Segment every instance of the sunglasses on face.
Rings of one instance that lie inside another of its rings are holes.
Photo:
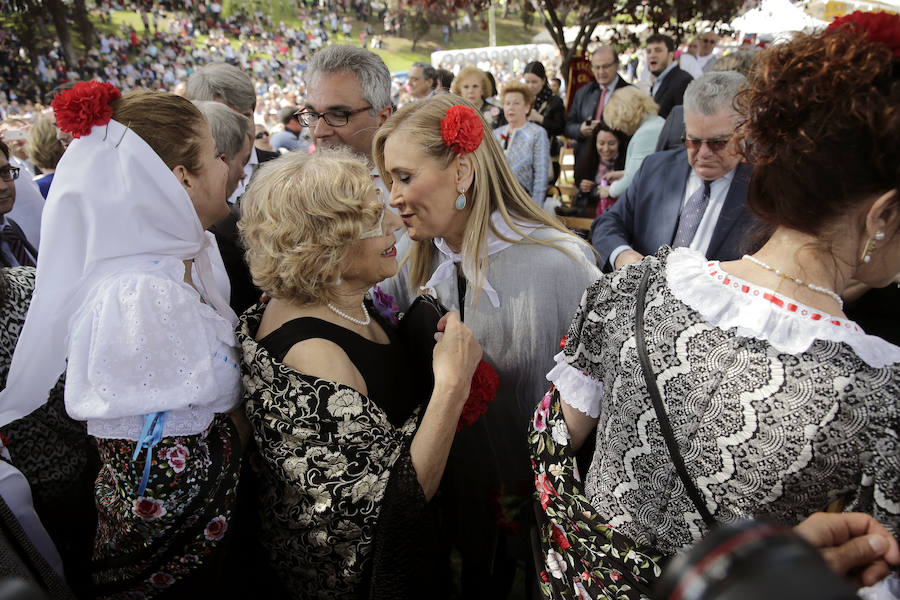
[[[259,140],[270,135],[267,131],[263,131],[255,134],[255,139]]]
[[[718,153],[725,149],[731,139],[731,136],[708,139],[699,139],[688,137],[683,137],[682,140],[685,146],[692,151],[698,151],[705,143],[711,152]]]

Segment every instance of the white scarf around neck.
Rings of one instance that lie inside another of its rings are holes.
[[[475,266],[479,261],[452,251],[446,241],[442,238],[434,238],[433,242],[444,258],[431,277],[420,289],[427,290],[449,279],[455,274],[455,264],[461,264],[463,274],[468,282],[475,285],[476,281]],[[521,240],[524,236],[512,229],[503,218],[499,211],[495,210],[491,215],[491,221],[497,232],[513,241],[512,242],[501,239],[488,227],[487,234],[487,244],[485,256],[489,256],[510,247],[516,241]],[[485,272],[482,282],[482,290],[486,295],[494,308],[500,308],[500,299],[498,293],[489,282]],[[530,222],[526,224],[516,221],[516,226],[527,235],[539,226]]]

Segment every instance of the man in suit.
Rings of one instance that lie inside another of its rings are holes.
[[[575,157],[576,169],[586,148],[590,146],[593,133],[599,125],[603,110],[615,90],[630,85],[618,75],[619,59],[615,50],[609,46],[601,46],[591,55],[591,70],[596,80],[583,86],[576,91],[566,119],[565,136],[575,141]]]
[[[682,104],[685,89],[693,79],[691,75],[679,68],[678,63],[674,59],[675,44],[671,37],[660,34],[654,34],[648,38],[645,47],[647,62],[652,78],[651,94],[654,100],[659,105],[658,116],[666,118],[674,106]]]
[[[741,162],[733,138],[738,118],[732,106],[733,98],[746,81],[745,76],[732,72],[705,74],[688,85],[684,98],[686,148],[657,153],[647,157],[623,197],[592,224],[591,240],[605,269],[610,270],[641,260],[644,255],[655,253],[661,245],[688,246],[715,260],[735,260],[749,248],[744,247],[746,235],[755,222],[746,209],[746,196],[752,167]]]
[[[228,198],[231,209],[230,214],[209,228],[215,236],[231,284],[230,305],[238,315],[258,301],[261,292],[253,283],[247,266],[243,258],[244,250],[240,241],[236,224],[240,217],[240,197],[261,163],[280,156],[277,152],[270,152],[258,149],[253,144],[253,128],[249,126],[253,119],[256,103],[256,94],[249,76],[240,69],[227,63],[211,63],[193,73],[187,81],[186,96],[191,101],[214,101],[225,105],[249,120],[246,135],[251,147],[248,160],[243,166],[243,175]]]
[[[372,168],[373,184],[381,189],[384,199],[390,195],[373,163],[372,154],[372,142],[376,131],[393,113],[390,91],[391,87],[390,73],[381,58],[367,50],[350,45],[344,46],[330,46],[315,53],[309,62],[306,73],[307,95],[304,106],[299,114],[302,123],[309,128],[317,149],[346,148],[364,157]]]
[[[26,238],[20,226],[6,216],[12,209],[15,203],[16,195],[15,181],[19,173],[19,168],[11,166],[9,162],[10,150],[4,142],[0,141],[0,266],[4,267],[27,266],[36,266],[37,252]]]

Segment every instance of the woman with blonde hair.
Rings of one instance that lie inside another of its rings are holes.
[[[606,179],[613,182],[607,187],[601,185],[597,191],[600,198],[617,198],[623,194],[641,165],[644,158],[655,151],[656,143],[665,120],[657,115],[658,106],[649,95],[635,87],[629,86],[615,91],[603,111],[603,120],[611,129],[620,131],[631,138],[627,147],[624,171],[606,173]],[[582,181],[578,183],[583,191],[589,191],[593,186]]]
[[[451,93],[463,97],[477,107],[491,127],[495,128],[502,124],[503,115],[499,107],[488,100],[492,95],[493,86],[486,72],[473,66],[469,66],[462,68],[453,81],[450,89]]]
[[[29,129],[25,149],[31,162],[42,172],[34,177],[42,196],[46,199],[51,185],[56,167],[65,150],[57,138],[55,125],[51,119],[44,117],[39,119]]]
[[[405,311],[424,286],[447,308],[458,311],[483,347],[485,360],[499,375],[499,388],[480,419],[456,435],[443,488],[446,505],[457,511],[447,514],[447,527],[463,557],[463,597],[505,596],[511,585],[517,558],[526,557],[530,507],[528,455],[523,431],[545,384],[541,372],[553,364],[553,352],[586,286],[599,275],[591,249],[538,207],[518,183],[487,123],[470,102],[447,94],[402,108],[379,129],[374,138],[373,156],[385,183],[391,187],[391,206],[398,210],[409,235],[401,242],[408,256],[399,274],[384,285]]]
[[[519,182],[537,205],[543,207],[548,183],[551,174],[550,151],[550,142],[545,129],[536,123],[527,120],[527,116],[531,110],[534,98],[530,90],[525,84],[517,82],[508,82],[501,91],[501,100],[508,123],[494,130],[494,134],[503,149],[510,167]]]
[[[366,292],[398,271],[394,232],[401,227],[398,217],[386,207],[366,165],[347,151],[325,151],[312,154],[290,153],[262,167],[245,193],[239,225],[254,281],[271,299],[248,310],[241,318],[237,336],[242,344],[246,410],[253,428],[261,460],[250,461],[261,484],[255,507],[260,523],[259,539],[275,572],[278,590],[267,591],[264,596],[315,599],[354,598],[411,597],[424,585],[433,583],[434,539],[428,501],[435,495],[480,351],[471,331],[452,313],[440,322],[433,358],[435,384],[429,400],[417,385],[408,350],[396,334],[389,305],[373,303]],[[376,291],[374,302],[385,298]]]

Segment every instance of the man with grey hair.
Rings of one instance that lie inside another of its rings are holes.
[[[409,70],[408,75],[408,85],[413,101],[428,98],[434,95],[438,77],[437,70],[430,64],[423,62],[415,62]]]
[[[256,94],[250,78],[239,68],[224,62],[207,64],[196,71],[188,78],[186,86],[186,98],[193,101],[213,101],[221,103],[244,116],[252,122],[256,105]],[[249,159],[244,167],[244,178],[234,191],[229,195],[228,202],[233,205],[244,191],[244,183],[249,181],[261,162],[277,157],[278,153],[259,150],[254,147],[251,150]],[[253,133],[248,131],[248,136],[252,137]]]
[[[219,154],[228,167],[228,172],[226,186],[226,197],[230,196],[245,177],[244,166],[248,162],[252,147],[251,138],[248,134],[251,123],[249,119],[221,103],[212,101],[192,101],[206,118],[210,126],[211,132]]]
[[[197,70],[189,77],[186,87],[186,97],[193,101],[212,101],[245,117],[245,136],[249,145],[248,159],[241,165],[243,178],[236,178],[237,183],[228,196],[231,209],[229,215],[208,228],[215,236],[231,284],[230,305],[239,315],[260,298],[260,291],[253,285],[249,270],[243,258],[244,252],[237,229],[237,222],[240,217],[239,199],[249,181],[261,162],[278,157],[278,153],[256,149],[253,145],[252,123],[256,102],[254,87],[248,76],[238,68],[226,63],[211,63]],[[223,152],[220,140],[216,139],[218,151]],[[234,175],[229,164],[229,181]],[[238,152],[234,160],[238,160],[242,153]]]
[[[711,260],[733,260],[749,249],[742,246],[754,221],[746,209],[746,195],[752,167],[742,162],[733,138],[738,118],[733,106],[734,97],[746,81],[745,76],[732,72],[705,74],[691,82],[684,94],[685,148],[656,153],[646,158],[628,189],[612,208],[599,217],[591,227],[591,240],[605,269],[611,270],[641,260],[644,255],[655,253],[660,246],[688,247],[701,253]]]
[[[382,192],[385,199],[389,198],[389,191],[382,181],[372,159],[372,142],[375,132],[394,113],[391,98],[391,75],[380,57],[370,51],[354,46],[336,45],[324,48],[315,53],[309,62],[306,73],[306,87],[308,91],[304,106],[298,113],[300,124],[308,128],[318,150],[342,147],[350,149],[365,158],[372,167],[373,182]]]
[[[593,133],[600,125],[602,113],[614,91],[630,85],[618,74],[619,58],[614,48],[605,45],[595,49],[591,55],[590,64],[595,80],[579,88],[575,93],[566,118],[565,135],[575,142],[574,157],[577,171],[582,162],[586,160],[591,150]]]

